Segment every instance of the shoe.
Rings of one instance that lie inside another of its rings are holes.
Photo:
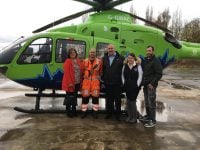
[[[68,118],[73,118],[73,117],[72,113],[67,113]]]
[[[112,116],[111,114],[107,114],[105,117],[105,119],[109,119],[113,117]]]
[[[98,112],[97,111],[93,111],[92,115],[94,119],[97,119],[98,117]]]
[[[137,120],[133,119],[130,119],[128,122],[128,123],[135,124],[137,123]]]
[[[149,127],[154,127],[156,124],[156,122],[154,122],[151,120],[148,121],[148,122],[144,124],[144,127],[151,128]]]
[[[149,120],[147,115],[143,116],[139,116],[138,119],[138,120],[146,122],[150,121]]]
[[[118,116],[117,114],[115,118],[117,121],[121,121],[119,114]]]
[[[81,116],[82,120],[83,119],[87,117],[87,112],[83,112]]]
[[[127,117],[125,121],[128,122],[130,121],[130,117]]]

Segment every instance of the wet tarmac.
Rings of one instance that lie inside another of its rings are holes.
[[[99,114],[98,119],[94,119],[90,113],[87,118],[83,119],[79,116],[75,118],[68,118],[64,113],[56,114],[27,114],[18,112],[12,109],[16,106],[31,109],[35,107],[35,99],[31,97],[25,97],[23,93],[31,93],[33,90],[16,84],[4,78],[0,78],[0,150],[86,150],[128,150],[136,150],[153,150],[157,149],[162,150],[196,150],[200,149],[200,76],[199,78],[200,71],[200,67],[192,68],[178,68],[170,67],[165,70],[164,75],[157,90],[157,125],[152,128],[145,128],[141,122],[134,124],[125,123],[125,113],[122,117],[122,121],[116,121],[114,118],[109,120],[104,119],[105,114]],[[41,109],[65,109],[62,103],[64,98],[43,98],[41,101]],[[137,100],[138,109],[141,114],[145,114],[142,89]],[[103,110],[105,101],[101,98],[101,107]],[[126,109],[124,105],[122,109]],[[79,99],[79,106],[81,101]]]

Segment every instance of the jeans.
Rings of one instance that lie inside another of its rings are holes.
[[[156,122],[156,88],[152,89],[150,89],[146,86],[145,85],[143,89],[144,95],[145,104],[146,112],[147,116],[149,120],[153,120],[151,121]]]

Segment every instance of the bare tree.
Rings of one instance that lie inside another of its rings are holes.
[[[82,21],[83,23],[86,22],[87,18],[88,20],[89,14],[88,13],[83,15],[82,16]]]
[[[133,7],[133,4],[131,4],[130,8],[130,12],[131,14],[135,14],[136,16],[136,12]],[[136,19],[134,17],[132,21],[134,22],[132,23],[136,23]]]
[[[166,8],[163,12],[159,14],[157,18],[156,23],[166,28],[168,28],[169,23],[171,18],[169,8]]]
[[[177,39],[181,39],[181,33],[183,26],[182,18],[182,14],[181,10],[177,9],[173,14],[172,18],[172,22],[170,28],[174,35]]]
[[[183,29],[181,37],[182,40],[185,40],[191,42],[200,43],[200,18],[196,18],[194,19],[188,23],[186,22]]]
[[[146,10],[146,19],[153,22],[154,18],[153,17],[153,8],[151,6],[149,9],[149,5]],[[145,25],[150,25],[147,23],[145,23]]]

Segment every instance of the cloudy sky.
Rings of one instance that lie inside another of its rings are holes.
[[[90,7],[88,6],[72,0],[58,0],[54,1],[54,0],[49,1],[45,0],[4,0],[0,2],[0,43],[2,40],[9,42],[10,40],[14,40],[19,37],[23,35],[27,36],[32,34],[32,31],[36,29],[53,21],[72,14],[82,10],[88,9]],[[125,11],[130,11],[130,5],[133,4],[134,10],[136,10],[138,16],[145,17],[145,11],[148,5],[154,7],[154,15],[156,18],[158,12],[162,12],[165,8],[169,7],[172,14],[176,9],[180,9],[182,12],[183,20],[191,20],[194,18],[200,17],[200,11],[198,3],[197,4],[198,0],[189,0],[191,1],[185,0],[134,0],[123,5],[116,7]],[[63,24],[60,26],[69,25],[73,23],[78,24],[81,22],[81,17],[72,21]]]

